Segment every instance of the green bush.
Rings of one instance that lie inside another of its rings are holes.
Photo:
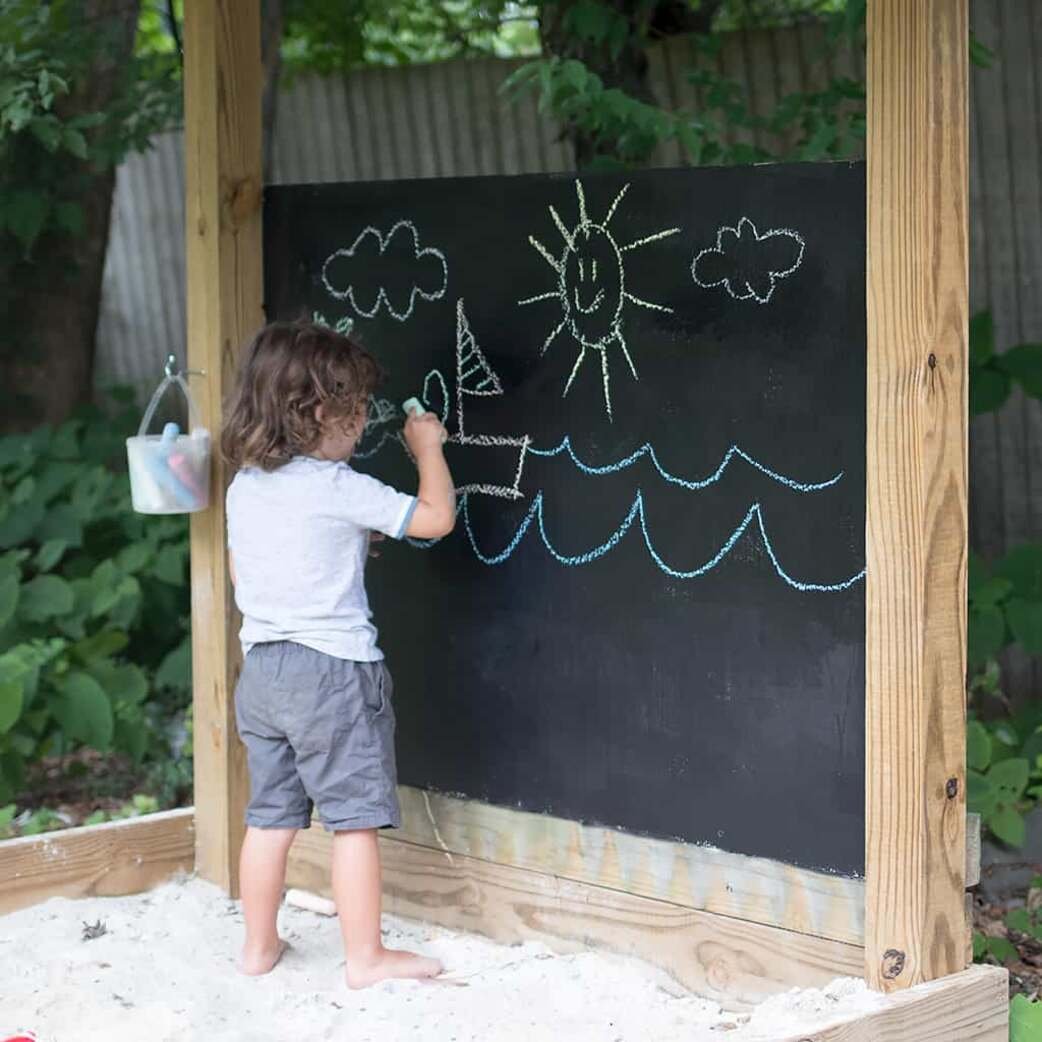
[[[172,717],[183,710],[190,690],[189,589],[187,580],[188,530],[185,516],[147,517],[132,512],[122,439],[134,429],[137,414],[125,393],[116,397],[123,409],[114,416],[92,408],[55,430],[43,426],[29,434],[0,437],[0,805],[11,799],[24,785],[27,765],[47,755],[63,755],[79,746],[127,754],[136,762],[169,759],[170,744],[165,732]]]

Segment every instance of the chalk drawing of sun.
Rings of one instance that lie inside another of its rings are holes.
[[[656,311],[671,312],[672,308],[639,298],[626,290],[624,253],[679,233],[679,227],[657,232],[620,246],[608,227],[619,204],[629,188],[629,183],[619,191],[603,219],[599,223],[589,218],[582,182],[577,180],[578,222],[570,231],[552,205],[547,208],[564,241],[563,251],[557,257],[532,235],[528,240],[557,275],[557,289],[518,301],[521,306],[556,297],[561,302],[562,318],[543,343],[541,353],[545,353],[558,335],[567,330],[579,345],[579,352],[561,397],[566,397],[590,349],[599,353],[605,406],[608,417],[612,419],[611,383],[608,353],[614,346],[620,350],[634,379],[639,378],[623,333],[623,310],[626,302]]]

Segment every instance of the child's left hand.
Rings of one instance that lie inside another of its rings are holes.
[[[380,551],[377,545],[385,540],[386,536],[380,532],[370,530],[368,534],[369,541],[368,556],[375,558],[380,556]]]

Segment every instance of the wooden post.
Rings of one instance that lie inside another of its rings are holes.
[[[190,0],[185,4],[184,41],[187,320],[189,365],[207,372],[200,385],[203,420],[216,440],[222,425],[222,402],[229,389],[239,346],[263,321],[261,210],[262,176],[261,94],[262,88],[259,0]],[[211,486],[212,508],[191,518],[191,544],[196,840],[196,870],[235,896],[247,785],[243,753],[235,733],[232,694],[239,667],[238,621],[231,590],[225,550],[224,495],[227,477],[219,459],[215,459]]]
[[[968,124],[967,120],[968,0],[870,0],[868,7],[868,256],[866,700],[866,978],[876,989],[895,990],[958,971],[966,966],[964,906],[965,846],[965,672],[967,523]]]

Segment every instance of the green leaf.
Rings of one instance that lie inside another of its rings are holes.
[[[971,365],[982,365],[994,354],[994,328],[993,319],[990,311],[984,310],[971,317],[969,324],[969,352]]]
[[[88,664],[99,659],[106,658],[122,650],[127,646],[129,639],[125,632],[115,629],[105,629],[79,641],[71,647],[70,651],[79,661]]]
[[[38,571],[47,572],[60,561],[67,547],[66,541],[62,539],[54,539],[44,542],[34,559],[34,564]]]
[[[1006,620],[1000,608],[992,606],[979,608],[974,605],[969,612],[968,625],[968,640],[967,655],[970,668],[975,668],[982,665],[989,659],[994,657],[1006,644]]]
[[[22,683],[15,681],[0,682],[0,734],[6,734],[19,718],[22,710],[24,693]]]
[[[38,528],[35,533],[36,537],[43,542],[59,539],[64,540],[69,548],[81,548],[83,541],[83,524],[73,509],[68,503],[57,503],[46,509],[46,516],[41,516]]]
[[[152,572],[155,577],[166,583],[179,586],[185,582],[184,567],[185,554],[183,550],[172,546],[166,546],[160,550],[156,557]]]
[[[19,616],[29,622],[41,622],[52,617],[65,614],[72,611],[75,602],[72,588],[66,580],[56,575],[40,575],[22,586],[19,607]]]
[[[1016,546],[994,565],[994,574],[1006,578],[1013,583],[1013,593],[1018,597],[1037,601],[1042,600],[1042,543],[1028,542]]]
[[[1029,654],[1036,655],[1042,654],[1042,601],[1031,601],[1015,597],[1006,606],[1006,617],[1014,637]]]
[[[1000,937],[987,937],[987,943],[988,953],[1002,963],[1015,960],[1019,958],[1019,954],[1016,948],[1008,939]]]
[[[1022,847],[1025,837],[1025,825],[1023,816],[1014,809],[1009,807],[1001,807],[987,819],[987,825],[998,839],[1011,846],[1018,848]]]
[[[1011,910],[1006,916],[1005,923],[1007,927],[1023,933],[1031,933],[1033,926],[1032,917],[1025,907]]]
[[[73,236],[82,236],[86,227],[86,218],[84,209],[78,202],[64,201],[57,204],[54,209],[54,221],[59,228]]]
[[[80,741],[100,751],[107,751],[112,740],[114,725],[111,702],[95,679],[84,672],[74,671],[61,678],[59,697],[54,700],[53,709],[68,738]]]
[[[996,791],[986,776],[975,770],[967,769],[967,807],[971,812],[981,814],[986,820],[996,807]]]
[[[152,555],[153,547],[150,542],[142,540],[131,544],[120,551],[116,559],[117,565],[126,574],[139,572],[148,562]]]
[[[91,675],[96,679],[106,692],[110,700],[114,703],[138,704],[146,698],[148,691],[148,685],[144,672],[135,664],[115,664],[106,660],[95,661],[90,668]]]
[[[1042,343],[1028,343],[1014,346],[997,358],[997,363],[1003,371],[1019,383],[1025,392],[1036,399],[1042,397]]]
[[[972,590],[971,599],[973,605],[981,608],[994,606],[1008,595],[1014,589],[1011,580],[999,577],[995,577],[982,582]]]
[[[967,763],[969,767],[977,771],[983,771],[989,766],[991,758],[991,739],[985,727],[979,721],[973,720],[967,723]]]
[[[191,690],[191,645],[190,638],[186,637],[181,643],[164,657],[155,676],[156,687],[167,688],[186,693]]]
[[[987,775],[990,783],[996,789],[1000,802],[1013,803],[1021,798],[1027,785],[1030,773],[1030,765],[1027,759],[1016,757],[1011,757],[993,765]]]
[[[973,961],[980,961],[987,951],[987,938],[981,932],[974,930],[972,936]]]
[[[7,226],[27,252],[36,240],[45,224],[51,208],[51,201],[47,195],[39,191],[24,189],[12,194],[7,209]]]
[[[6,625],[13,618],[19,601],[20,591],[19,575],[15,572],[0,578],[0,628]]]
[[[970,375],[970,413],[975,416],[997,410],[1005,403],[1011,391],[1011,379],[1006,373],[992,367],[988,366],[972,369]]]
[[[1010,1042],[1038,1042],[1042,1037],[1042,1003],[1037,1001],[1032,1002],[1023,994],[1017,993],[1010,1004]]]
[[[80,159],[86,159],[88,156],[88,147],[86,139],[82,133],[78,130],[70,127],[65,127],[62,137],[62,141],[65,149],[73,155]]]

